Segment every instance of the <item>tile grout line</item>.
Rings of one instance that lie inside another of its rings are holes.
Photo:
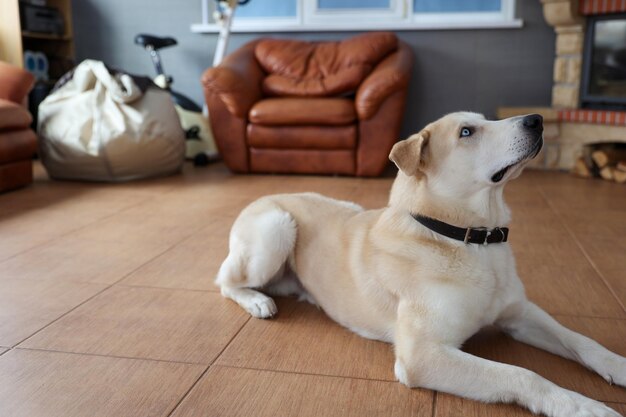
[[[436,412],[438,393],[438,391],[432,390],[433,394],[432,409],[432,413],[431,417],[436,417],[437,412]]]
[[[400,382],[394,379],[388,379],[370,378],[354,376],[324,374],[320,373],[304,372],[293,371],[274,369],[267,369],[254,367],[244,366],[239,366],[231,365],[220,363],[213,363],[212,366],[224,367],[234,369],[241,369],[257,371],[278,373],[296,375],[316,376],[321,377],[333,378],[346,379],[359,380],[379,382],[388,383],[396,383],[401,384]],[[427,388],[417,388],[419,389],[428,390]]]
[[[168,287],[151,285],[135,284],[129,284],[121,283],[120,281],[116,281],[113,285],[119,287],[138,288],[170,290],[181,290],[186,291],[207,293],[220,294],[220,289],[198,289],[194,288],[174,287]],[[164,253],[162,253],[156,256],[160,256]],[[128,277],[125,275],[124,279]],[[82,280],[77,282],[83,282]],[[151,259],[151,261],[155,259]]]
[[[150,258],[127,273],[123,275],[117,280],[83,301],[77,305],[65,312],[61,315],[29,335],[16,343],[12,347],[16,347],[28,339],[34,336],[38,333],[42,331],[63,318],[69,314],[101,294],[111,288],[116,284],[130,275],[148,263],[170,250],[174,245],[173,245],[162,251]]]
[[[46,240],[43,242],[19,252],[16,253],[6,258],[0,260],[0,265],[20,255],[24,254],[65,237],[71,234],[82,230],[95,224],[99,222],[110,218],[122,212],[140,205],[147,201],[143,201],[138,203],[127,206],[119,210],[97,219],[91,222],[77,228],[69,230],[66,232]]]
[[[615,291],[606,278],[601,272],[594,261],[593,261],[576,235],[566,222],[565,222],[560,214],[546,196],[540,186],[539,188],[539,192],[546,202],[554,214],[558,217],[561,224],[566,230],[577,246],[582,252],[588,262],[589,262],[593,269],[600,278],[618,304],[622,309],[622,311],[626,313],[626,307],[617,295]]]
[[[172,415],[180,406],[189,395],[193,389],[204,376],[211,368],[215,363],[216,361],[226,349],[239,334],[248,323],[252,319],[250,315],[243,324],[227,343],[224,346],[222,350],[218,353],[210,364],[206,366],[206,368],[190,386],[186,392],[182,396],[167,415],[167,417],[171,417]]]
[[[626,320],[626,317],[614,317],[600,316],[580,315],[576,314],[576,315],[572,314],[558,313],[553,313],[547,312],[551,315],[557,317],[569,317],[582,318],[589,319],[610,320],[618,320],[622,321]]]
[[[58,353],[65,354],[107,358],[120,359],[136,360],[156,362],[180,364],[182,365],[203,366],[208,366],[207,363],[192,362],[188,362],[176,360],[158,359],[154,358],[138,357],[116,355],[98,354],[99,353],[85,352],[69,351],[54,349],[31,347],[21,347],[17,346],[9,350],[20,350],[44,352]]]

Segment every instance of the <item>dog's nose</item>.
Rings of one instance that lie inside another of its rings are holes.
[[[532,114],[524,117],[522,121],[523,126],[528,129],[540,133],[543,131],[543,117],[538,114]]]

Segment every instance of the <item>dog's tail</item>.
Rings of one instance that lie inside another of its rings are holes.
[[[258,288],[265,285],[281,272],[288,258],[293,251],[296,243],[297,228],[296,223],[290,213],[278,208],[274,208],[260,212],[244,214],[237,220],[231,232],[229,247],[229,254],[221,266],[216,278],[216,283],[221,286]]]

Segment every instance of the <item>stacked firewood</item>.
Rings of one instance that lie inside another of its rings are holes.
[[[595,177],[599,177],[609,181],[614,181],[620,183],[626,183],[626,148],[617,144],[599,144],[586,146],[582,156],[577,159],[573,168],[573,173],[579,176],[587,178]]]

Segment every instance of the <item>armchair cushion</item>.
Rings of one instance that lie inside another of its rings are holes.
[[[356,120],[356,114],[353,101],[345,98],[272,98],[258,101],[251,109],[249,115],[249,120],[251,123],[264,125],[344,125],[352,123]]]
[[[336,126],[263,126],[250,123],[247,127],[247,139],[248,145],[254,148],[295,149],[355,149],[357,141],[357,132],[356,125]]]
[[[257,60],[268,75],[263,81],[263,94],[273,96],[332,96],[354,92],[362,81],[383,58],[395,50],[398,44],[396,36],[388,32],[376,32],[361,35],[338,42],[324,42],[318,43],[288,40],[267,39],[259,42],[255,50]]]
[[[26,160],[30,161],[36,152],[37,148],[37,139],[35,133],[29,129],[23,129],[6,132],[2,132],[0,135],[0,165],[13,162],[15,161]]]

